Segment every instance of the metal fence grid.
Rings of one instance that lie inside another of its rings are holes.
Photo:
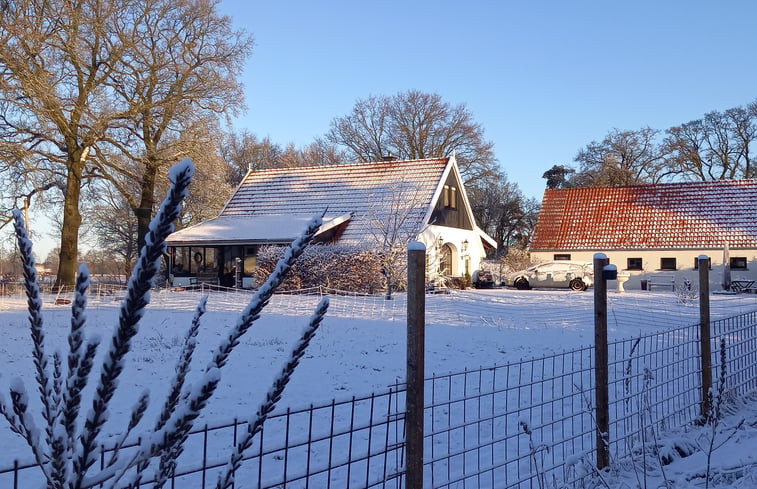
[[[297,410],[287,409],[270,416],[262,432],[255,440],[235,478],[240,487],[275,488],[351,488],[400,487],[404,455],[404,425],[398,412],[404,410],[404,392],[390,390],[386,393],[317,405]],[[185,445],[184,454],[179,458],[176,471],[164,487],[201,489],[214,488],[220,471],[225,467],[231,452],[246,432],[247,421],[236,420],[213,428],[207,425],[191,432]],[[13,466],[0,471],[0,487],[17,489],[43,486],[42,475],[35,464],[20,464],[17,460]],[[99,460],[100,468],[104,468],[112,452],[112,448],[101,447]],[[151,487],[154,480],[149,469],[138,487]],[[138,440],[125,446],[121,453],[125,456],[139,444]]]
[[[431,488],[525,488],[542,487],[546,481],[570,485],[590,475],[595,455],[596,424],[593,419],[594,377],[593,348],[582,348],[563,353],[494,367],[435,377],[426,381],[426,452],[424,477]],[[683,427],[697,420],[700,414],[701,388],[698,324],[609,343],[609,380],[611,421],[609,438],[610,452],[616,459],[640,448],[651,428],[660,430]],[[721,366],[718,344],[724,338],[726,346],[726,399],[736,399],[757,391],[757,311],[712,322],[713,379],[717,379]]]
[[[586,477],[594,457],[595,425],[593,418],[593,348],[587,347],[552,355],[426,379],[424,479],[429,488],[533,488],[554,480],[567,485]],[[272,416],[250,451],[237,476],[245,487],[339,488],[364,487],[401,488],[404,484],[404,386],[398,385],[384,393],[279,412]],[[700,413],[699,325],[691,325],[609,343],[610,445],[612,456],[620,458],[644,443],[645,427],[676,428],[692,423]],[[725,396],[733,400],[757,390],[757,311],[712,322],[713,379],[718,379],[721,368],[725,367]],[[170,487],[214,488],[216,476],[245,428],[245,420],[195,431],[191,436]],[[39,487],[40,475],[37,466],[16,464],[0,472],[0,487]],[[719,356],[721,339],[725,341],[726,361],[722,366]],[[102,449],[101,464],[106,462],[110,450]]]

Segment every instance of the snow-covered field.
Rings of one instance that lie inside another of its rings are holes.
[[[427,296],[426,371],[428,376],[511,362],[593,343],[593,294],[564,291],[521,291],[496,289]],[[392,302],[379,297],[332,297],[332,307],[283,397],[279,407],[297,407],[384,391],[388,386],[404,379],[406,338],[404,297],[398,294]],[[252,415],[304,326],[317,296],[275,296],[266,312],[242,340],[224,370],[220,388],[199,421],[213,425]],[[145,421],[154,419],[164,396],[198,297],[190,292],[156,292],[136,338],[111,409],[111,419],[105,431],[117,432],[141,391],[149,389],[152,401]],[[680,304],[671,292],[633,292],[618,294],[610,293],[609,332],[611,339],[631,337],[694,323],[699,318],[697,305]],[[29,331],[23,299],[0,297],[0,322],[2,326],[0,390],[7,396],[9,382],[16,376],[24,380],[30,393],[35,388]],[[199,335],[193,370],[196,375],[203,368],[250,295],[211,292]],[[53,304],[49,297],[44,306],[47,351],[65,350],[71,308]],[[111,297],[91,300],[88,314],[87,335],[99,335],[107,342],[116,324],[118,301]],[[749,475],[757,448],[746,435],[756,429],[748,423],[739,434],[717,452],[722,462],[734,465],[734,460],[750,460],[735,464]],[[729,316],[757,308],[757,295],[712,295],[712,318]],[[11,466],[14,459],[29,461],[28,450],[0,419],[1,469]],[[669,467],[683,481],[699,465],[686,458]],[[618,474],[619,487],[636,487],[636,476],[632,472]],[[747,406],[741,411],[755,420],[754,412]],[[757,487],[756,483],[732,487]],[[739,477],[738,484],[748,479]]]

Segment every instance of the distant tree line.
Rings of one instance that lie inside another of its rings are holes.
[[[128,270],[145,238],[148,222],[157,210],[155,197],[166,189],[165,168],[182,158],[192,157],[198,173],[180,219],[179,228],[214,217],[248,170],[379,160],[389,155],[404,159],[448,157],[455,153],[479,224],[503,246],[526,242],[535,216],[536,202],[525,198],[497,163],[492,144],[465,104],[452,105],[437,95],[414,90],[358,100],[348,114],[334,118],[325,134],[305,146],[281,145],[243,130],[227,130],[225,122],[245,107],[239,75],[252,50],[252,36],[243,30],[233,30],[230,18],[220,15],[217,0],[63,0],[52,2],[18,0],[0,5],[0,186],[0,228],[9,222],[10,210],[30,204],[51,218],[60,243],[50,264],[56,264],[58,285],[73,285],[82,239],[89,247],[107,250]],[[31,233],[42,232],[32,224]]]
[[[275,168],[355,162],[379,161],[383,158],[414,159],[449,157],[455,154],[477,224],[497,241],[500,251],[510,246],[527,246],[538,212],[538,202],[523,195],[516,182],[509,181],[506,173],[500,166],[494,154],[493,143],[485,138],[484,130],[464,104],[453,105],[443,100],[440,95],[411,90],[388,96],[374,96],[358,100],[348,114],[334,118],[327,133],[299,150],[291,144],[284,147],[246,132],[228,134],[222,154],[231,167],[231,185],[238,184],[248,169]]]
[[[578,151],[574,161],[578,164],[577,168],[567,165],[555,165],[543,174],[548,188],[563,188],[593,186],[617,186],[682,181],[706,181],[757,177],[753,161],[757,144],[757,101],[745,105],[725,110],[709,112],[701,118],[662,131],[646,127],[636,130],[625,130],[613,129],[600,141],[593,141]]]
[[[165,183],[162,176],[169,164],[187,156],[210,165],[218,164],[216,152],[207,150],[212,144],[221,117],[234,114],[243,107],[242,87],[237,78],[252,47],[252,38],[245,32],[232,30],[231,19],[218,14],[217,1],[175,0],[63,0],[51,2],[16,0],[0,6],[0,177],[6,190],[1,197],[6,223],[9,209],[31,199],[59,221],[60,243],[57,277],[58,285],[73,285],[81,236],[91,235],[87,231],[88,214],[103,218],[113,215],[103,211],[112,207],[123,218],[122,211],[128,209],[136,230],[136,248],[143,243],[149,221],[155,210],[155,195]]]

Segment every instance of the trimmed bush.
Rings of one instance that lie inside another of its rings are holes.
[[[385,281],[381,269],[380,258],[376,252],[364,248],[342,245],[313,245],[308,247],[290,271],[286,279],[278,290],[297,290],[320,286],[357,293],[373,294],[383,291]],[[257,265],[253,275],[258,284],[269,275],[283,254],[284,247],[268,246],[260,249],[257,258]]]

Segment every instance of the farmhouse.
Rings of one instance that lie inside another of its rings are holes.
[[[234,284],[233,269],[240,263],[243,287],[254,287],[252,272],[256,264],[256,256],[261,246],[288,244],[304,230],[306,222],[315,215],[323,215],[323,224],[312,242],[319,244],[341,244],[380,249],[384,240],[397,236],[402,242],[416,239],[424,243],[429,251],[429,262],[439,274],[452,276],[473,275],[484,257],[486,248],[495,247],[495,242],[476,226],[454,156],[446,158],[400,161],[386,161],[326,166],[249,171],[217,218],[176,232],[169,237],[170,277],[172,285],[186,285],[200,281],[229,286]]]
[[[696,284],[698,272],[696,258],[706,254],[711,260],[711,290],[719,290],[729,267],[732,280],[757,280],[757,179],[679,183],[615,187],[599,187],[546,190],[530,250],[534,260],[566,260],[591,261],[596,252],[605,253],[620,273],[629,274],[628,287],[633,288],[660,284],[681,283],[687,278]]]

